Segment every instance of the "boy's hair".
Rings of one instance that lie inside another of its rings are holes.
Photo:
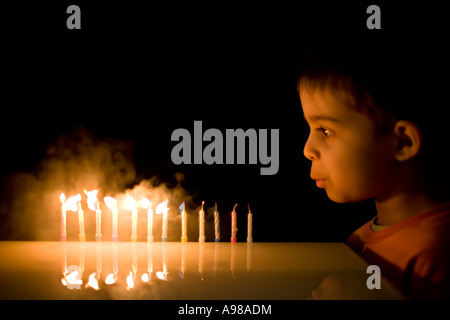
[[[356,50],[348,47],[338,49],[334,48],[322,48],[312,51],[304,62],[301,72],[301,76],[298,83],[298,92],[310,92],[316,89],[329,89],[339,99],[346,105],[369,116],[373,121],[376,127],[383,131],[385,131],[392,127],[394,123],[393,115],[383,95],[384,90],[380,90],[378,83],[384,84],[378,78],[381,76],[378,74],[379,68],[372,68],[373,59],[369,59]]]

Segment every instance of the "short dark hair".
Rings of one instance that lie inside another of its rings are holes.
[[[368,115],[379,129],[385,131],[392,127],[395,122],[393,114],[387,104],[384,95],[387,91],[379,87],[387,84],[380,80],[379,67],[373,68],[374,64],[378,64],[379,59],[375,61],[366,55],[361,54],[360,48],[342,47],[338,49],[335,47],[322,47],[312,51],[304,62],[301,71],[300,78],[298,82],[298,91],[308,91],[316,89],[332,89],[336,95],[345,100],[346,104],[355,109]]]

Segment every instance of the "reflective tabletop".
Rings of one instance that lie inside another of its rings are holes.
[[[0,299],[174,299],[178,300],[215,299],[305,299],[311,296],[311,292],[319,286],[326,277],[333,275],[362,279],[363,293],[370,291],[364,286],[367,278],[367,264],[342,243],[224,243],[129,242],[0,242]],[[376,298],[388,298],[397,297],[395,291],[384,282],[383,289],[378,292]],[[356,297],[365,298],[358,293]]]

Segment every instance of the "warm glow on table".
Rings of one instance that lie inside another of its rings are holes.
[[[366,275],[367,264],[356,255],[343,243],[218,243],[140,242],[0,242],[0,299],[306,299],[327,275],[338,273]],[[76,283],[80,289],[67,287],[67,282]],[[81,278],[81,284],[76,281]]]

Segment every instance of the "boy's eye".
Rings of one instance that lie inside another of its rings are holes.
[[[332,135],[332,131],[328,129],[322,127],[317,129],[317,130],[321,132],[324,137],[330,137],[328,136]]]

